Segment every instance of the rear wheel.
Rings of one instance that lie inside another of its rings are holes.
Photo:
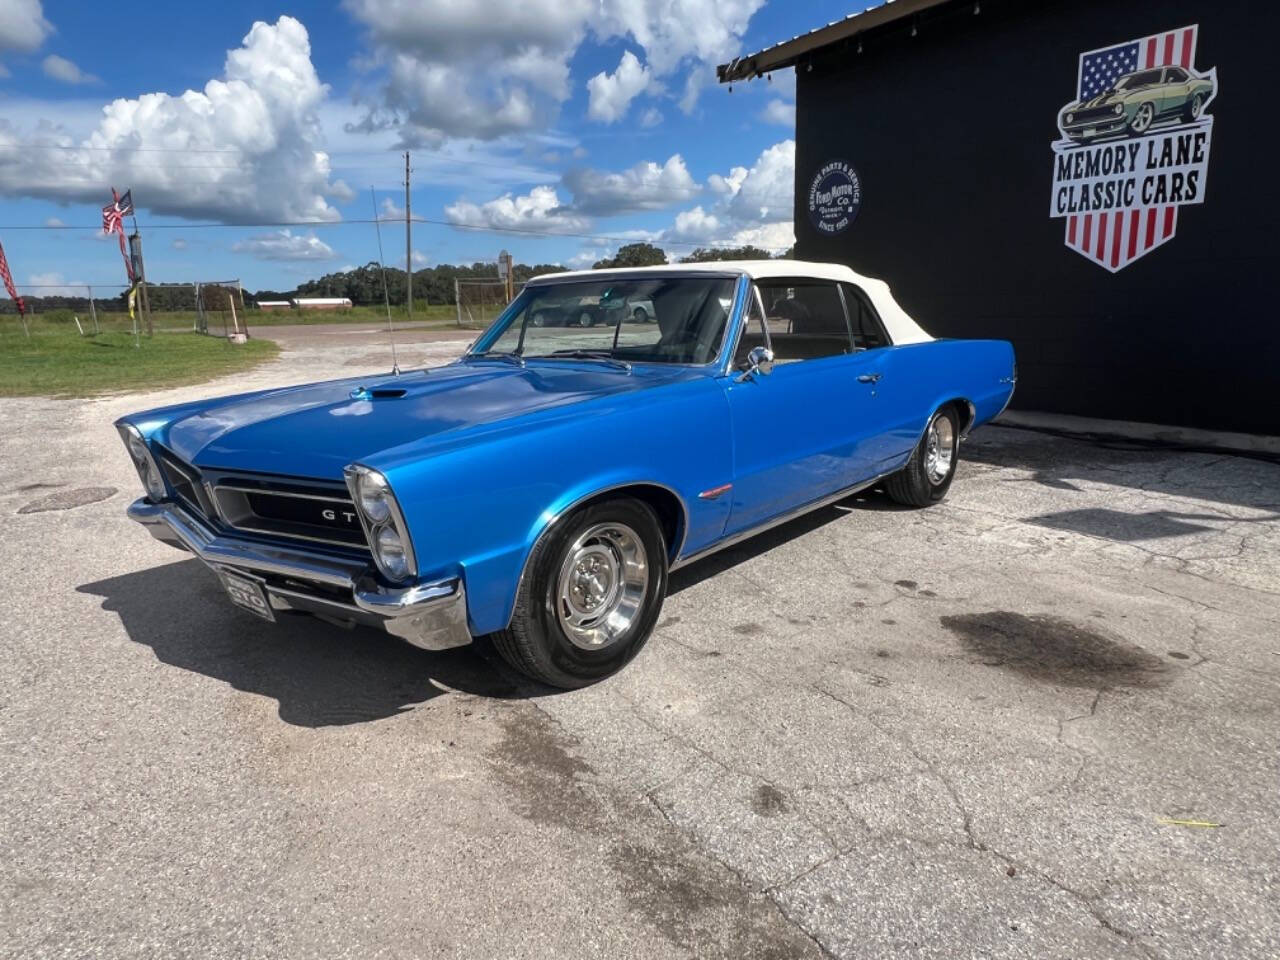
[[[648,319],[648,315],[646,311],[643,307],[636,307],[633,312],[633,320],[637,323],[645,323]]]
[[[958,457],[959,425],[955,407],[946,406],[935,413],[905,468],[887,479],[886,489],[892,499],[903,504],[913,506],[927,506],[940,501],[945,497],[954,477]]]
[[[511,666],[535,679],[562,688],[583,687],[618,671],[640,651],[654,628],[665,596],[667,577],[666,548],[658,519],[649,505],[626,497],[592,504],[577,511],[557,525],[535,545],[519,587],[510,627],[492,636],[495,648]]]
[[[1182,119],[1186,122],[1191,123],[1199,118],[1203,108],[1204,98],[1202,94],[1197,93],[1192,98],[1190,102],[1184,107]]]
[[[594,325],[593,315],[588,311],[582,311],[577,318],[577,324],[581,327],[589,327]]]

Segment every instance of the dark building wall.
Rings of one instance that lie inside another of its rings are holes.
[[[951,4],[920,20],[915,38],[908,20],[866,37],[862,54],[853,42],[829,47],[798,67],[796,210],[797,257],[840,262],[888,281],[905,308],[936,336],[1006,338],[1016,345],[1020,376],[1016,408],[1274,434],[1280,433],[1280,315],[1275,288],[1280,281],[1280,141],[1280,61],[1272,53],[1280,25],[1280,5],[1237,0],[1140,2],[1123,0],[1030,3],[984,0],[977,16],[971,2]],[[1057,115],[1074,98],[1080,53],[1192,24],[1200,25],[1194,69],[1217,68],[1218,91],[1208,110],[1215,116],[1204,203],[1180,207],[1174,239],[1113,274],[1064,245],[1064,220],[1050,217]],[[806,194],[816,170],[834,159],[856,166],[862,185],[862,205],[851,227],[835,237],[818,233],[810,219]]]

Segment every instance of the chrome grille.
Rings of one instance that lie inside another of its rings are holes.
[[[276,484],[251,483],[220,479],[213,488],[219,516],[230,527],[248,532],[293,538],[345,547],[364,548],[367,543],[355,506],[349,495],[320,489],[288,489]]]

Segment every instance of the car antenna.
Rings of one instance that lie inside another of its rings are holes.
[[[373,207],[375,228],[377,233],[379,256],[379,263],[384,291],[384,302],[387,316],[388,332],[393,358],[393,365],[392,374],[396,376],[400,375],[392,320],[389,303],[389,298],[380,232],[380,221],[377,208],[376,197],[372,184],[370,190]],[[410,268],[412,264],[406,264],[406,269]]]

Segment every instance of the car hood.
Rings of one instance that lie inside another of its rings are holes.
[[[204,469],[242,470],[321,479],[340,479],[344,466],[401,445],[595,398],[623,394],[698,375],[687,368],[634,367],[630,373],[590,363],[530,362],[525,368],[480,361],[394,375],[382,375],[305,385],[228,399],[178,417],[159,431],[157,439],[179,457]]]

